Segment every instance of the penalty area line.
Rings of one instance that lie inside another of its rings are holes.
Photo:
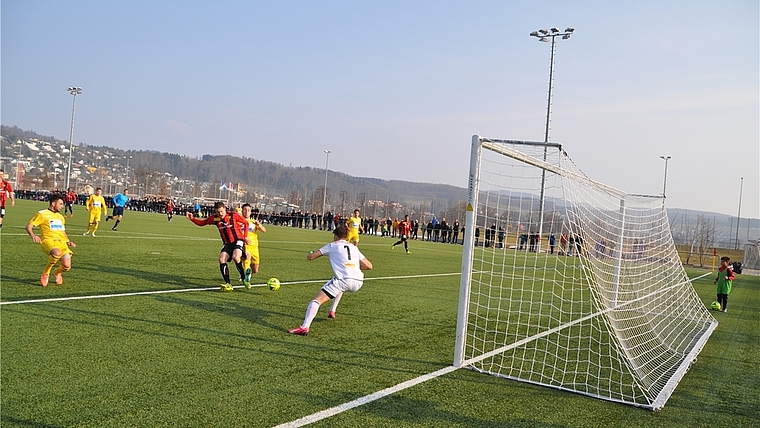
[[[304,426],[333,416],[343,412],[363,405],[419,384],[457,370],[459,367],[449,366],[444,368],[401,383],[374,393],[367,395],[351,401],[301,418],[290,422],[278,425],[274,428],[294,428]]]
[[[187,292],[210,291],[219,291],[219,286],[207,287],[181,289],[161,290],[111,294],[79,296],[38,299],[0,302],[0,305],[22,304],[79,300],[121,297],[174,293]],[[461,274],[458,272],[453,273],[433,274],[418,275],[396,276],[369,278],[365,278],[365,281],[374,280],[406,279],[457,275]],[[319,280],[309,280],[286,282],[281,283],[281,285],[324,283],[328,280],[321,279]],[[251,287],[266,287],[266,283],[260,284],[251,284]],[[237,285],[232,288],[244,288],[244,285]]]

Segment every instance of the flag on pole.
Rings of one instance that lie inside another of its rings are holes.
[[[230,191],[234,191],[234,188],[232,183],[230,181],[228,185],[228,190]]]
[[[222,180],[221,185],[219,189],[222,190],[227,190],[227,187],[224,181],[223,182]]]

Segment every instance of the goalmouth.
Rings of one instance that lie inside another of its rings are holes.
[[[482,138],[476,135],[472,139],[471,158],[454,365],[498,376],[654,410],[662,408],[718,324],[693,289],[683,268],[671,236],[662,196],[632,195],[593,180],[582,173],[559,144]]]

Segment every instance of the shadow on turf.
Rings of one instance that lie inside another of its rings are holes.
[[[410,368],[404,369],[400,362],[417,364],[434,365],[436,370],[440,362],[434,361],[398,358],[397,356],[387,355],[322,345],[309,341],[303,341],[302,337],[289,335],[284,327],[261,320],[268,316],[291,316],[289,314],[252,308],[248,306],[226,300],[220,303],[206,302],[191,302],[176,296],[153,296],[149,297],[165,303],[178,304],[218,314],[238,317],[270,329],[283,339],[275,339],[265,336],[254,336],[249,333],[244,334],[223,330],[107,313],[76,308],[66,304],[46,304],[45,309],[46,313],[28,312],[21,307],[11,307],[2,310],[7,312],[24,313],[28,316],[32,316],[55,320],[59,322],[74,323],[95,327],[120,330],[127,332],[192,342],[247,351],[267,353],[279,358],[298,358],[311,363],[321,361],[327,364],[339,364],[347,367],[352,366],[405,373],[417,375],[420,371]],[[170,329],[207,334],[208,339],[199,338],[166,333]],[[251,346],[241,346],[228,342],[211,339],[226,336],[238,340],[242,339],[251,342]],[[157,326],[157,331],[146,328],[125,327],[124,322]],[[387,366],[382,365],[368,366],[365,360],[374,358],[389,362]],[[287,350],[282,352],[272,349],[262,349],[261,343],[283,346]],[[219,296],[228,297],[229,293],[211,292]],[[72,313],[70,317],[60,316],[61,312]],[[83,320],[84,315],[93,320]],[[355,358],[357,362],[353,362],[349,357]],[[113,324],[104,320],[111,320]],[[105,321],[93,321],[101,319]]]
[[[5,423],[13,424],[16,426],[22,427],[43,428],[57,428],[57,425],[52,425],[31,421],[10,417],[4,414],[0,419],[0,422]]]
[[[143,271],[123,266],[106,266],[85,263],[76,267],[79,269],[95,272],[99,274],[114,275],[137,278],[148,283],[153,283],[163,285],[169,285],[180,288],[188,288],[209,287],[209,282],[201,282],[196,278],[190,278],[174,274],[169,274],[158,272],[153,272]],[[130,290],[134,292],[139,290]]]

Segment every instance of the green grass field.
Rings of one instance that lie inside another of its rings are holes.
[[[308,302],[332,273],[327,259],[306,262],[306,253],[331,240],[330,233],[271,226],[261,238],[262,267],[253,284],[263,285],[269,277],[278,277],[284,286],[273,293],[263,286],[226,293],[217,290],[221,280],[216,260],[221,244],[215,227],[201,228],[178,216],[169,224],[163,215],[128,212],[117,233],[110,230],[111,223],[103,223],[96,238],[81,236],[87,219],[83,208],[77,205],[75,217],[67,220],[67,231],[77,247],[63,286],[40,287],[37,282],[46,257],[23,230],[33,213],[48,206],[43,202],[19,201],[9,209],[0,236],[0,316],[1,418],[3,427],[150,427],[154,426],[265,427],[287,423],[452,365],[462,246],[412,241],[409,254],[389,248],[393,240],[364,236],[360,246],[375,267],[358,293],[344,295],[336,320],[326,319],[327,307],[321,308],[308,337],[288,335],[287,329],[300,325]],[[727,313],[715,313],[720,325],[663,410],[653,412],[463,370],[455,371],[312,424],[317,427],[488,427],[492,426],[559,427],[715,427],[760,426],[760,278],[743,275],[736,280]],[[715,298],[710,277],[695,281],[696,290],[707,305]],[[44,298],[97,297],[88,299],[37,301]],[[707,271],[694,271],[688,275],[695,278]]]

